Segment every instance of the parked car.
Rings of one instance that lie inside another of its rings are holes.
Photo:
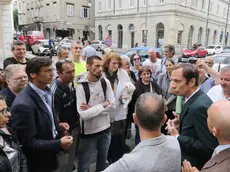
[[[227,46],[223,48],[223,53],[230,53],[230,46]]]
[[[142,62],[144,62],[148,57],[148,50],[153,48],[151,47],[140,46],[140,47],[131,48],[131,49],[121,54],[122,56],[126,56],[130,58],[131,56],[131,55],[135,54],[139,54],[142,58]],[[155,48],[155,50],[157,58],[161,58],[162,54],[160,52],[160,48]]]
[[[196,46],[189,49],[186,49],[182,51],[182,58],[186,58],[193,57],[198,58],[202,57],[206,57],[208,55],[208,51],[203,47],[198,47]]]
[[[26,35],[24,37],[24,42],[26,43],[28,51],[29,49],[30,51],[32,44],[33,46],[35,42],[39,40],[44,40],[44,36],[43,32],[39,31],[28,31]]]
[[[40,56],[45,54],[49,54],[50,50],[49,49],[49,40],[38,40],[40,41],[36,41],[34,44],[34,45],[31,46],[32,52],[32,54],[38,54]]]
[[[67,49],[71,49],[72,44],[72,40],[68,39],[69,38],[65,38],[63,39],[58,42],[56,40],[55,45],[55,51],[57,51],[57,49],[61,46],[62,47],[66,47]]]
[[[219,72],[221,68],[225,66],[230,65],[230,55],[224,55],[220,54],[222,55],[215,55],[213,58],[214,66],[213,64],[213,69],[214,69]]]
[[[206,47],[207,52],[208,50],[208,55],[212,55],[218,53],[223,53],[223,49],[221,45],[210,45]]]
[[[105,44],[105,42],[103,41],[93,41],[91,44],[92,47],[97,51],[101,51],[106,48],[108,48]]]

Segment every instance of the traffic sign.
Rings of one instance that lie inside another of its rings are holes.
[[[106,46],[111,47],[112,45],[112,38],[109,36],[108,36],[105,41]]]

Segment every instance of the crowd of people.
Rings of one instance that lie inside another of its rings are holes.
[[[164,58],[158,59],[153,48],[148,51],[148,59],[142,64],[142,57],[138,54],[134,54],[129,58],[122,58],[118,53],[111,51],[103,51],[103,57],[97,56],[87,41],[87,47],[83,49],[81,42],[74,41],[70,50],[62,46],[58,51],[57,62],[53,62],[49,57],[35,57],[31,59],[26,59],[26,45],[20,41],[15,41],[12,45],[13,57],[7,58],[4,62],[4,68],[0,75],[1,92],[0,90],[0,172],[72,172],[75,168],[79,172],[88,172],[92,163],[96,160],[96,172],[148,172],[152,171],[193,172],[203,171],[208,172],[226,172],[230,171],[229,161],[230,157],[230,117],[228,113],[230,109],[230,66],[224,66],[219,73],[212,69],[213,63],[212,56],[199,60],[194,64],[180,64],[175,56],[175,49],[173,45],[165,45],[164,50]],[[135,126],[135,147],[132,151],[126,144],[126,139],[130,138],[132,126]],[[181,107],[181,112],[176,111],[177,107]]]

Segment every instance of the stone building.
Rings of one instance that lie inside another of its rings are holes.
[[[19,18],[20,24],[24,26],[24,31],[35,30],[39,30],[44,32],[44,35],[46,39],[57,37],[62,30],[66,30],[68,34],[67,36],[71,37],[74,39],[83,38],[92,40],[94,37],[94,12],[95,14],[94,7],[94,0],[77,0],[79,1],[73,0],[19,0],[22,5],[22,10],[20,11]]]
[[[179,49],[190,47],[195,43],[200,43],[204,45],[213,44],[229,45],[229,35],[230,29],[227,17],[229,9],[228,0],[97,0],[95,6],[95,37],[99,39],[104,39],[108,36],[111,36],[113,41],[113,47],[123,50],[131,48],[137,43],[142,46],[146,41],[149,46],[156,46],[167,44],[173,44]]]
[[[11,49],[10,51],[11,44],[13,40],[13,20],[11,7],[10,2],[11,4],[11,0],[0,0],[0,60],[5,60],[3,59],[11,55]]]

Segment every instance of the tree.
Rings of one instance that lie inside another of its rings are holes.
[[[21,31],[22,30],[22,26],[19,25],[18,16],[18,9],[14,9],[13,12],[13,13],[14,27],[15,31]]]

